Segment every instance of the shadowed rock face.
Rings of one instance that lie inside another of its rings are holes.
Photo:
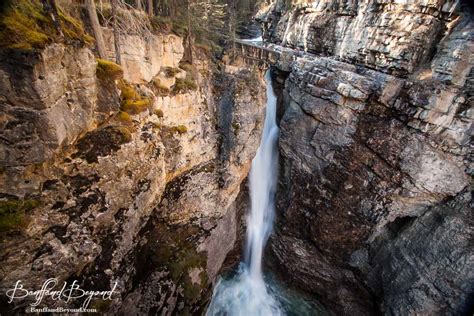
[[[285,111],[280,122],[281,128],[280,144],[281,163],[276,231],[271,240],[270,251],[290,281],[313,293],[335,314],[362,315],[381,312],[387,314],[467,314],[472,311],[473,277],[472,164],[472,84],[473,20],[468,10],[458,17],[456,11],[451,15],[445,13],[453,4],[437,2],[407,5],[358,1],[337,5],[329,1],[308,1],[303,4],[294,3],[290,10],[285,10],[282,2],[277,2],[262,19],[268,22],[266,33],[271,41],[291,47],[306,47],[308,51],[338,58],[304,54],[293,62],[281,96]],[[380,52],[386,49],[385,60],[371,59],[364,55],[369,52]],[[325,19],[334,21],[320,26],[323,30],[317,31],[316,25]],[[421,31],[413,26],[418,24],[423,26]],[[336,34],[329,30],[335,24]]]

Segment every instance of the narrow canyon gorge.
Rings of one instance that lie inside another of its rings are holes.
[[[0,4],[0,315],[38,314],[40,308],[50,309],[47,313],[126,315],[474,315],[474,204],[472,198],[474,163],[473,147],[474,93],[474,7],[468,0],[158,0],[148,1],[102,0],[8,0]],[[68,297],[63,290],[75,284],[85,291],[111,291],[107,294],[85,294]],[[32,293],[41,289],[55,292]]]

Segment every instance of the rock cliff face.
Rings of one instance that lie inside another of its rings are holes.
[[[472,75],[474,43],[472,37],[474,24],[468,4],[445,1],[291,1],[276,1],[259,17],[264,23],[266,37],[277,44],[299,50],[295,61],[280,69],[288,71],[282,98],[284,112],[281,121],[280,151],[282,156],[278,197],[278,224],[269,248],[274,258],[292,282],[313,293],[335,314],[362,315],[381,312],[391,315],[420,314],[440,315],[472,313],[474,296],[472,185]]]
[[[108,307],[92,301],[92,307],[126,315],[154,313],[173,314],[198,312],[227,254],[236,240],[237,223],[235,202],[248,172],[260,138],[264,113],[265,93],[262,74],[236,66],[233,73],[221,73],[218,79],[209,72],[208,58],[196,51],[198,57],[193,65],[178,64],[183,56],[182,39],[173,35],[153,35],[152,40],[146,41],[137,36],[121,37],[124,81],[99,73],[97,62],[89,48],[52,44],[37,53],[15,55],[10,51],[3,52],[0,64],[1,132],[0,143],[2,212],[7,209],[13,221],[7,224],[2,217],[1,291],[11,288],[17,280],[22,280],[26,288],[38,287],[50,276],[65,281],[79,280],[83,288],[108,290],[118,281],[115,300]],[[127,113],[123,99],[126,93],[136,93],[145,108],[134,105]],[[197,85],[176,89],[177,83],[191,76]],[[22,308],[27,303],[8,304],[2,300],[2,309]],[[60,303],[49,302],[49,308]],[[108,52],[113,56],[113,43]]]

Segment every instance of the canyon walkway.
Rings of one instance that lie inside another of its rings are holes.
[[[231,58],[242,58],[246,64],[247,64],[261,68],[268,68],[269,65],[275,65],[281,70],[286,71],[290,71],[290,64],[298,57],[311,54],[271,43],[267,43],[259,41],[253,41],[238,39],[234,39],[232,48],[230,50],[230,54]]]

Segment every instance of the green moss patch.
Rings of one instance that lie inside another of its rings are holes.
[[[185,133],[188,131],[187,127],[183,125],[177,125],[179,126],[174,126],[170,128],[170,131],[174,133],[184,134]]]
[[[115,80],[123,78],[123,70],[121,66],[113,62],[101,59],[97,59],[97,77],[101,78],[102,79],[108,79]]]
[[[59,24],[65,38],[62,38],[56,29],[50,15],[45,12],[39,0],[9,0],[3,7],[0,13],[0,47],[21,50],[30,51],[36,49],[40,49],[53,42],[74,41],[78,41],[84,44],[89,44],[94,40],[90,36],[86,34],[81,23],[63,12],[58,7]]]
[[[170,67],[165,67],[164,72],[168,78],[170,78],[174,77],[179,73],[182,71],[178,68]]]
[[[131,115],[135,115],[145,111],[149,109],[150,103],[150,99],[142,97],[135,88],[135,87],[124,80],[120,80],[119,87],[121,91],[121,108],[120,106],[121,111],[125,112]]]
[[[5,200],[0,202],[0,232],[10,231],[14,229],[20,229],[26,225],[26,213],[30,211],[39,205],[39,201],[35,200]]]
[[[124,100],[121,105],[121,110],[132,115],[135,115],[145,111],[149,108],[150,103],[150,99],[141,99],[137,100]]]
[[[154,113],[158,118],[162,118],[164,116],[164,112],[160,109],[156,109],[154,112]]]
[[[150,239],[158,238],[151,246],[154,247],[146,250],[150,252],[150,263],[169,272],[169,276],[175,283],[181,287],[184,300],[189,303],[194,303],[198,300],[203,289],[207,286],[208,280],[205,272],[206,264],[206,257],[204,253],[197,252],[195,243],[193,241],[197,236],[199,229],[193,226],[184,226],[170,227],[163,223],[156,222],[153,234]],[[202,270],[199,276],[200,282],[195,284],[191,279],[190,272],[195,268]]]
[[[174,94],[178,94],[183,93],[197,89],[197,85],[195,81],[189,78],[182,79],[180,78],[176,78],[176,81],[172,91]]]
[[[160,78],[156,77],[155,77],[152,82],[155,94],[158,96],[168,96],[170,93],[171,92],[169,88],[161,83],[161,82]]]
[[[130,122],[132,121],[131,117],[128,113],[123,111],[119,111],[118,115],[117,113],[117,118],[121,121],[126,122]]]

